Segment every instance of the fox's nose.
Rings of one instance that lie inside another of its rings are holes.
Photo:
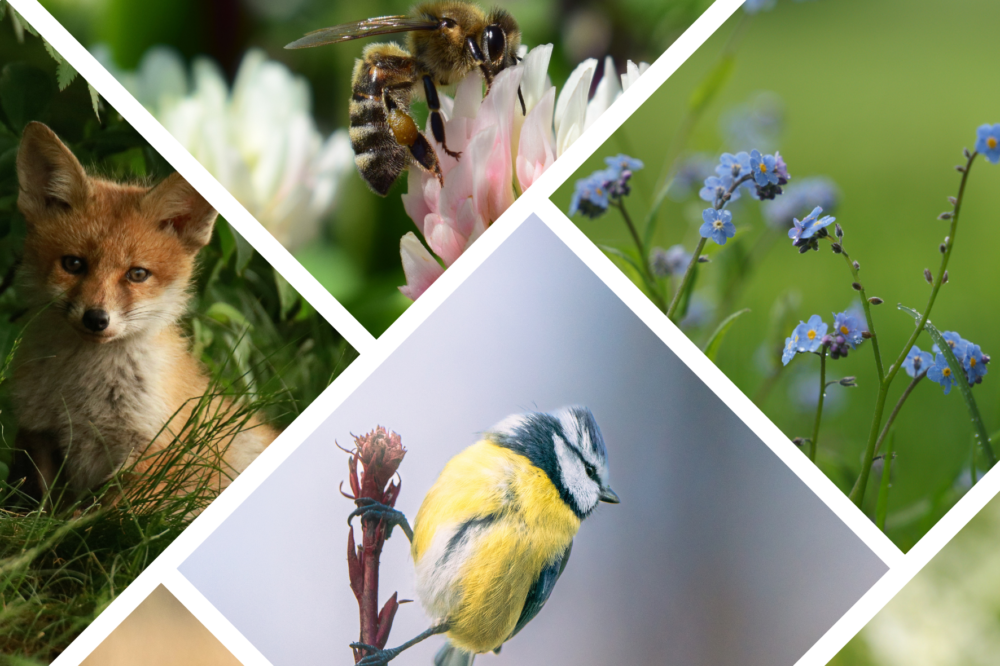
[[[82,322],[86,328],[93,332],[100,332],[104,330],[109,326],[110,320],[110,316],[105,310],[99,309],[89,309],[84,314],[82,318]]]

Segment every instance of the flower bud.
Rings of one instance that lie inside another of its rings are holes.
[[[870,339],[874,336],[873,335],[870,331],[862,331],[862,338],[865,339]]]
[[[857,386],[856,381],[856,377],[852,376],[848,376],[850,377],[845,377],[839,380],[839,385],[847,387],[853,387]]]
[[[956,165],[955,168],[956,171],[963,173],[967,170],[966,169],[963,165]]]
[[[833,343],[833,337],[828,334],[821,337],[821,345],[826,347],[830,347]]]
[[[945,243],[941,243],[939,247],[940,252],[943,254],[946,252],[947,248],[946,244]]]
[[[881,298],[873,296],[868,299],[868,302],[873,305],[879,305],[883,303],[884,302]]]
[[[933,284],[933,277],[931,272],[929,268],[925,268],[923,273],[926,281],[930,284]]]
[[[863,287],[860,283],[856,282],[855,282],[850,286],[856,291],[861,291]]]
[[[792,441],[794,445],[801,447],[807,440],[801,437],[797,437],[792,440]]]
[[[858,261],[854,261],[853,264],[854,270],[860,270],[860,265]]]
[[[948,282],[949,281],[949,277],[948,272],[946,269],[943,275],[942,284],[944,284]]]
[[[963,148],[963,154],[966,159],[972,158],[971,157],[971,153],[968,148]]]
[[[708,255],[703,254],[698,257],[698,263],[706,263],[710,262],[710,259]]]
[[[957,200],[956,197],[952,196],[949,196],[948,198],[949,204],[950,202],[953,206],[957,204]]]
[[[986,354],[982,354],[982,362],[985,364],[989,364],[991,358],[990,356]]]
[[[841,254],[842,252],[842,247],[840,243],[835,242],[831,244],[831,246],[832,251],[836,254]]]
[[[844,235],[844,231],[839,223],[835,223],[835,232],[837,237],[841,239],[843,239]]]
[[[947,212],[942,212],[938,217],[937,219],[942,220],[947,220],[952,219],[953,215],[952,211],[950,212],[945,211]]]

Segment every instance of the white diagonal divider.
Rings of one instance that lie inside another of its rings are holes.
[[[534,211],[561,240],[753,431],[885,564],[891,568],[898,566],[904,555],[850,500],[841,490],[790,441],[750,399],[674,324],[657,308],[641,290],[550,201],[546,200],[537,205]]]
[[[1000,490],[1000,475],[989,473],[905,557],[781,432],[642,292],[547,199],[601,144],[741,6],[743,0],[717,0],[576,142],[377,341],[127,92],[36,0],[10,0],[11,4],[129,122],[359,351],[360,355],[230,487],[224,492],[53,662],[55,666],[77,666],[159,584],[163,584],[245,664],[268,663],[176,569],[276,468],[417,328],[532,214],[537,213],[555,234],[735,412],[814,493],[890,567],[890,571],[801,658],[799,666],[825,663]]]
[[[209,632],[213,634],[228,651],[244,666],[270,666],[270,662],[203,596],[199,590],[178,571],[174,570],[167,574],[162,583]]]
[[[196,159],[64,28],[35,0],[11,0],[10,5],[114,107],[116,111],[214,207],[339,333],[361,354],[374,343],[374,338]]]

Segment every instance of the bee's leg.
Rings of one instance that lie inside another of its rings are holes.
[[[470,52],[475,62],[480,69],[486,82],[487,90],[488,95],[493,81],[493,73],[489,63],[479,46],[475,42],[471,36],[466,38],[466,46]]]
[[[518,92],[518,97],[520,104],[522,112],[522,116],[526,116],[526,107],[522,92],[520,85],[519,84],[517,94]]]
[[[411,116],[398,106],[386,90],[383,95],[387,113],[387,121],[397,143],[408,148],[415,161],[423,168],[435,175],[439,182],[443,186],[443,174],[434,149],[417,127]]]
[[[449,626],[446,622],[440,625],[432,627],[410,640],[394,648],[388,649],[380,649],[374,646],[358,642],[349,644],[353,650],[366,650],[369,654],[356,663],[355,666],[384,666],[403,651],[432,636],[449,631]]]
[[[358,508],[347,517],[349,526],[354,516],[360,516],[363,525],[374,520],[381,520],[386,526],[385,539],[390,538],[393,527],[398,525],[412,543],[413,535],[412,529],[403,513],[386,505],[369,498],[359,498],[354,501]]]
[[[443,117],[440,111],[440,102],[435,84],[429,75],[423,75],[423,82],[425,95],[430,113],[431,126],[434,138],[441,144],[445,152],[454,159],[459,159],[461,152],[452,151],[447,147]]]

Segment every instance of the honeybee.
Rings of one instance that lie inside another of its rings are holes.
[[[478,67],[486,82],[488,92],[496,74],[517,62],[521,34],[516,20],[504,9],[494,9],[487,13],[475,4],[461,1],[439,1],[418,5],[407,15],[379,17],[317,30],[286,46],[290,49],[306,48],[378,35],[407,33],[405,48],[393,43],[377,43],[366,46],[353,71],[350,110],[350,136],[359,173],[375,193],[385,196],[402,171],[412,162],[435,175],[443,186],[443,178],[437,154],[409,113],[411,98],[421,92],[428,105],[432,134],[449,156],[458,159],[461,153],[448,149],[437,87],[457,82]],[[525,104],[519,90],[522,112]]]

